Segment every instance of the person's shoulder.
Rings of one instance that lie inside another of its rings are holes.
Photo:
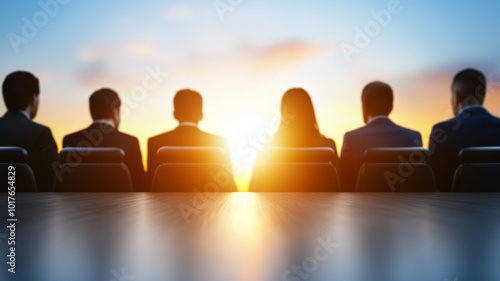
[[[160,134],[158,134],[153,136],[148,139],[148,142],[154,142],[161,141],[163,139],[171,137],[174,133],[175,130],[171,130],[169,131],[164,132]]]
[[[147,142],[149,149],[155,150],[160,147],[164,146],[175,145],[179,145],[179,143],[182,143],[185,138],[185,136],[183,136],[182,132],[179,132],[178,127],[177,128],[161,133],[162,134],[155,135],[149,138]]]
[[[24,117],[8,118],[4,116],[4,117],[1,118],[6,122],[11,122],[17,126],[19,130],[42,131],[50,131],[49,127]]]
[[[496,121],[496,123],[500,124],[500,117],[494,116],[496,115],[491,114],[491,117],[494,118],[492,119]]]
[[[116,132],[119,137],[120,138],[126,141],[133,142],[138,142],[138,138],[137,137],[127,133],[120,131],[116,131]]]
[[[350,138],[355,136],[364,134],[367,129],[368,131],[368,127],[365,125],[366,126],[362,126],[355,129],[347,132],[344,134],[344,138]]]
[[[439,129],[444,130],[449,129],[457,124],[458,120],[457,121],[457,117],[454,117],[447,120],[440,122],[437,123],[433,125],[432,130],[436,130]]]
[[[79,131],[75,131],[64,136],[64,138],[72,139],[73,138],[80,136],[82,133],[83,135],[83,130],[77,130]]]
[[[124,149],[134,149],[138,147],[139,146],[139,142],[138,138],[132,135],[116,130],[112,133],[115,135],[111,138],[116,144],[114,145],[120,146]]]
[[[29,125],[28,124],[30,130],[34,130],[39,133],[45,134],[49,134],[52,135],[52,131],[51,130],[48,126],[32,121],[27,120]]]
[[[200,132],[203,136],[204,138],[213,141],[211,142],[222,143],[226,143],[227,141],[224,137],[214,134],[210,133],[200,130]]]
[[[403,127],[400,126],[401,133],[402,132],[407,136],[407,140],[411,140],[410,141],[411,144],[407,144],[405,145],[411,146],[415,145],[420,146],[422,146],[422,136],[420,132],[409,128]]]
[[[489,114],[489,115],[485,121],[485,126],[490,127],[490,129],[493,129],[496,133],[496,135],[500,135],[500,118],[490,113]]]
[[[321,135],[320,138],[321,141],[325,146],[336,147],[336,144],[334,140],[330,138],[326,137],[328,136]]]
[[[52,136],[52,132],[49,127],[26,118],[23,115],[22,117],[10,114],[10,115],[6,114],[0,118],[0,131],[5,127],[12,131],[22,135],[28,138],[35,138],[43,137]]]
[[[84,130],[79,130],[68,134],[63,137],[63,146],[77,146],[77,142],[84,140],[85,138],[84,133],[83,135]]]
[[[406,128],[406,129],[409,135],[410,134],[413,138],[417,139],[420,139],[420,141],[422,137],[420,132],[418,131]]]
[[[406,133],[410,135],[419,136],[421,135],[420,132],[417,131],[400,125],[395,124],[399,130]]]
[[[324,145],[324,146],[332,148],[334,150],[335,154],[338,154],[336,142],[333,139],[323,136],[324,140],[323,139]]]

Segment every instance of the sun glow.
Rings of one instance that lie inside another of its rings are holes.
[[[247,191],[251,177],[253,165],[257,156],[265,147],[270,141],[276,131],[279,124],[279,117],[274,117],[267,121],[255,114],[244,114],[234,120],[229,127],[226,133],[229,142],[234,173],[235,180],[240,191]]]
[[[231,194],[228,201],[225,206],[228,210],[228,225],[234,233],[240,236],[244,236],[245,240],[243,241],[249,241],[250,238],[255,238],[258,231],[260,222],[259,215],[259,199],[257,194],[245,192]]]

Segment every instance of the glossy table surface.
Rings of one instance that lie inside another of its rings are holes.
[[[16,198],[16,274],[7,272],[7,207],[5,194],[1,194],[2,226],[0,230],[1,262],[0,280],[72,281],[87,280],[194,280],[234,281],[243,280],[388,280],[500,280],[500,194],[463,194],[441,193],[419,194],[292,193],[162,194],[135,193],[45,194],[18,194]]]

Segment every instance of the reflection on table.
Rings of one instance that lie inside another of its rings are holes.
[[[7,273],[5,266],[7,261],[6,239],[1,239],[3,269],[0,274],[2,280],[76,281],[81,280],[212,280],[216,281],[263,280],[454,280],[500,280],[500,269],[497,265],[500,258],[500,196],[495,194],[402,194],[242,193],[211,194],[193,193],[153,194],[129,193],[105,194],[17,194],[16,263],[16,274]],[[0,207],[6,211],[5,199]]]

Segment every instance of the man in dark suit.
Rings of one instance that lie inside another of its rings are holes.
[[[28,154],[27,164],[31,167],[35,176],[37,187],[39,191],[53,191],[55,171],[53,167],[57,160],[57,147],[50,129],[32,121],[36,116],[39,104],[39,81],[33,74],[22,71],[18,71],[10,74],[5,78],[2,87],[4,101],[8,111],[0,119],[0,146],[18,146],[27,150]]]
[[[488,146],[500,146],[500,119],[492,115],[482,106],[486,95],[486,78],[482,73],[474,69],[466,69],[455,75],[452,84],[452,106],[455,117],[447,121],[435,125],[432,130],[430,138],[429,146],[431,153],[429,158],[429,162],[434,171],[439,191],[449,191],[451,188],[454,172],[458,165],[458,157],[460,150],[467,147]]]
[[[364,161],[364,154],[367,149],[385,147],[422,147],[421,133],[399,126],[390,120],[388,116],[391,112],[393,108],[393,92],[390,86],[384,83],[378,81],[367,84],[362,92],[362,108],[364,121],[367,125],[353,131],[347,132],[344,136],[341,158],[340,158],[342,186],[343,191],[354,191],[359,170]]]
[[[152,179],[155,171],[159,164],[156,154],[159,148],[165,146],[206,146],[221,147],[224,151],[227,158],[227,164],[230,164],[229,150],[227,141],[223,138],[212,134],[201,131],[198,127],[198,123],[202,120],[203,116],[202,107],[202,98],[199,93],[189,89],[185,89],[177,92],[174,98],[174,117],[179,123],[178,127],[172,130],[156,136],[152,137],[148,140],[148,171],[150,182]],[[232,174],[231,179],[232,182]]]
[[[104,88],[95,92],[90,96],[89,103],[91,116],[94,121],[89,127],[80,131],[65,136],[63,140],[63,147],[113,147],[122,149],[125,153],[125,159],[124,163],[129,169],[135,191],[145,191],[144,179],[145,173],[138,138],[118,131],[120,120],[120,108],[121,102],[117,93],[113,90]]]

